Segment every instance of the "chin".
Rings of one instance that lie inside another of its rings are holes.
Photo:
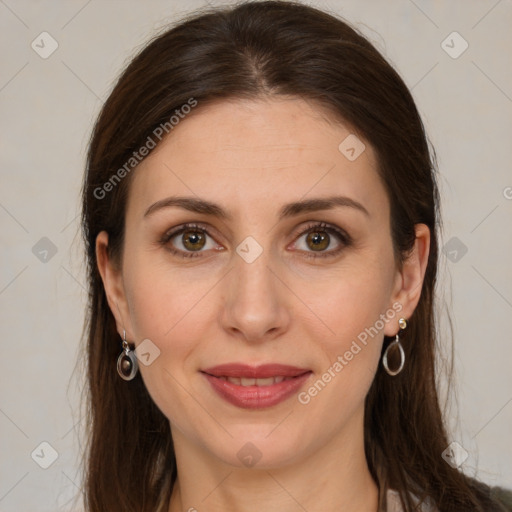
[[[214,450],[214,455],[225,463],[238,468],[271,470],[286,466],[294,463],[304,450],[304,436],[297,432],[296,436],[292,436],[290,432],[283,432],[282,435],[268,434],[273,430],[268,428],[255,430],[245,427],[240,435],[236,435],[223,446],[215,445]]]

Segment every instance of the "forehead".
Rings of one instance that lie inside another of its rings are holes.
[[[138,210],[169,195],[195,195],[232,205],[232,211],[236,211],[238,206],[270,207],[309,195],[315,197],[341,193],[363,202],[371,203],[368,208],[382,208],[387,199],[377,171],[377,161],[373,148],[347,124],[337,121],[318,105],[296,98],[274,98],[262,100],[229,100],[201,106],[200,102],[191,115],[185,116],[160,144],[134,171],[129,203]]]

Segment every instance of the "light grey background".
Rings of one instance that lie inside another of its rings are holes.
[[[83,384],[80,374],[71,379],[76,359],[86,356],[80,344],[85,299],[83,258],[79,232],[79,191],[91,125],[123,65],[152,34],[179,15],[202,5],[201,1],[74,0],[70,1],[0,0],[0,31],[2,62],[0,69],[1,169],[0,206],[1,252],[0,281],[1,342],[0,373],[0,512],[80,510],[71,498],[80,494],[78,401]],[[362,30],[396,67],[412,91],[439,158],[445,227],[442,244],[449,243],[441,260],[440,293],[452,315],[455,331],[456,403],[449,409],[450,439],[459,443],[469,454],[461,468],[491,484],[512,485],[512,345],[511,341],[512,285],[511,255],[512,251],[512,138],[511,1],[387,1],[329,0],[310,3],[340,14]],[[58,49],[45,60],[31,48],[32,41],[42,47],[40,34],[46,31],[58,42]],[[47,470],[41,468],[30,456],[40,463],[51,462],[51,449],[39,443],[48,442],[59,456]],[[455,59],[465,42],[453,33],[457,31],[470,46]],[[46,236],[58,251],[53,256],[47,241],[38,242]],[[440,328],[445,339],[446,320]]]

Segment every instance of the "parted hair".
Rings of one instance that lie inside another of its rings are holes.
[[[436,352],[438,344],[434,310],[438,252],[439,204],[435,153],[427,137],[412,95],[396,71],[365,37],[338,16],[292,1],[241,2],[233,6],[206,9],[190,14],[152,39],[127,65],[102,108],[90,137],[82,195],[82,228],[86,249],[88,285],[88,307],[84,335],[87,353],[87,440],[84,452],[85,504],[87,512],[154,512],[167,509],[177,472],[169,421],[152,401],[139,373],[130,383],[118,377],[115,363],[122,347],[113,316],[109,309],[96,261],[95,240],[101,230],[109,232],[109,256],[119,263],[122,252],[127,194],[135,168],[100,198],[97,192],[162,123],[167,122],[174,112],[193,98],[197,101],[196,111],[210,102],[226,99],[253,99],[283,95],[306,99],[350,126],[374,147],[378,161],[378,170],[391,204],[390,226],[396,258],[400,265],[415,242],[415,223],[426,223],[431,233],[429,257],[421,296],[415,312],[408,320],[405,349],[407,365],[399,375],[391,378],[380,366],[365,401],[365,451],[370,471],[380,489],[379,511],[385,511],[385,491],[391,487],[399,492],[405,512],[415,511],[411,493],[421,500],[430,500],[441,511],[484,512],[505,510],[488,487],[447,464],[441,455],[449,444],[436,384]],[[391,341],[385,337],[383,351]]]

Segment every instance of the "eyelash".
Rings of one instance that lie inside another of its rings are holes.
[[[344,248],[352,245],[352,239],[346,232],[336,227],[323,222],[312,222],[296,237],[299,238],[315,230],[324,232],[338,236],[342,246],[333,251],[326,252],[322,251],[316,254],[314,252],[304,251],[307,258],[324,258],[337,256]],[[188,230],[198,230],[213,238],[206,226],[194,223],[187,223],[164,234],[159,241],[161,245],[165,246],[171,253],[184,258],[191,257],[199,257],[202,251],[190,252],[186,252],[176,249],[168,244],[172,238]]]

